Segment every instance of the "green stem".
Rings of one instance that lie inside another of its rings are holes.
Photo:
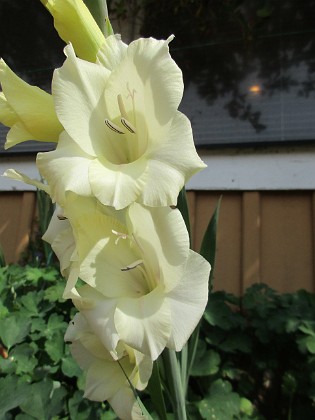
[[[166,349],[165,350],[162,355],[163,361],[165,368],[166,378],[168,385],[169,390],[172,397],[172,401],[174,412],[175,420],[187,420],[185,398],[180,369],[179,363],[176,354],[174,350]]]

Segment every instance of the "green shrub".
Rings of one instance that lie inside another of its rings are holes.
[[[315,296],[302,290],[291,294],[278,294],[267,286],[261,284],[250,287],[241,299],[223,292],[212,293],[203,320],[201,337],[193,373],[194,377],[190,389],[194,391],[191,396],[202,418],[213,418],[225,420],[237,418],[244,419],[249,418],[273,420],[279,419],[306,420],[315,418]]]

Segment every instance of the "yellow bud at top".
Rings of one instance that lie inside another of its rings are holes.
[[[98,26],[86,5],[84,4],[83,0],[41,0],[41,1],[54,18],[54,25],[60,37],[66,42],[71,42],[78,57],[92,62],[96,62],[96,54],[105,41],[104,35]]]

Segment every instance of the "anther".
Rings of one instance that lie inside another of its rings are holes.
[[[121,271],[128,271],[136,268],[143,263],[143,260],[138,260],[134,262],[135,263],[130,264],[125,267],[121,268]]]
[[[125,134],[124,132],[120,130],[118,126],[117,126],[112,122],[107,119],[105,119],[105,123],[109,129],[110,128],[113,131],[119,134]]]
[[[134,134],[136,133],[135,127],[128,121],[124,118],[121,118],[121,122],[124,127],[130,132]]]

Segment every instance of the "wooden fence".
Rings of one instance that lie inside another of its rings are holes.
[[[193,247],[198,250],[209,219],[212,215],[221,194],[223,198],[220,210],[214,288],[240,294],[250,285],[257,282],[266,283],[280,292],[290,292],[303,288],[315,293],[314,267],[315,253],[315,195],[314,191],[288,192],[214,192],[190,191],[188,194],[193,232]],[[19,255],[27,244],[35,212],[35,194],[31,192],[9,192],[0,194],[0,243],[3,248],[8,262],[18,262]]]

